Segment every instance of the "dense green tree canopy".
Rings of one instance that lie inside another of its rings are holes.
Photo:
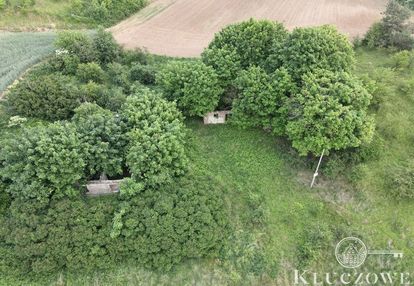
[[[240,126],[247,127],[254,126],[269,129],[274,133],[279,135],[283,134],[286,123],[286,115],[283,108],[290,95],[295,92],[295,86],[290,76],[285,69],[280,69],[271,74],[266,73],[266,71],[259,67],[252,67],[247,70],[242,72],[236,81],[236,85],[240,92],[239,96],[233,101],[233,109],[232,120]]]
[[[320,26],[322,27],[297,28],[290,34],[281,52],[280,56],[284,66],[295,80],[300,81],[301,77],[306,73],[314,71],[316,69],[324,69],[335,72],[350,71],[354,62],[354,52],[351,44],[347,38],[341,34],[333,26]]]
[[[129,129],[128,136],[129,144],[126,159],[126,163],[134,179],[147,185],[156,186],[163,184],[184,173],[188,161],[186,156],[184,147],[185,135],[185,128],[182,120],[182,116],[174,104],[163,99],[161,95],[147,89],[143,89],[135,95],[128,98],[122,109],[121,113]]]
[[[3,146],[0,151],[0,175],[3,181],[7,182],[7,187],[6,191],[10,193],[15,197],[28,199],[33,198],[40,200],[46,200],[53,194],[57,197],[61,197],[67,195],[72,195],[78,192],[76,186],[84,178],[84,171],[85,163],[81,143],[73,127],[67,124],[54,123],[47,126],[36,127],[25,129],[20,135],[5,141]]]
[[[80,139],[84,144],[83,149],[86,155],[87,173],[90,176],[99,175],[103,173],[112,176],[117,175],[122,173],[123,151],[125,143],[125,139],[122,130],[119,118],[109,110],[104,109],[93,103],[86,103],[75,109],[75,114],[73,118],[73,122]]]
[[[93,39],[93,45],[97,53],[97,59],[100,64],[103,65],[113,62],[119,59],[120,54],[121,50],[119,46],[114,39],[111,33],[104,30],[104,29],[100,28],[97,32]]]
[[[201,62],[195,61],[187,62],[175,61],[167,64],[157,75],[157,82],[161,87],[166,95],[167,99],[176,101],[179,108],[186,114],[193,116],[203,116],[208,112],[214,111],[218,104],[220,95],[222,91],[219,85],[218,79],[214,69]]]
[[[319,156],[323,149],[330,150],[338,150],[353,147],[357,147],[372,140],[374,129],[373,119],[367,113],[367,109],[370,102],[371,96],[357,79],[346,73],[335,73],[324,70],[318,70],[313,73],[308,73],[302,77],[303,86],[299,94],[290,101],[289,114],[290,117],[287,126],[287,134],[295,148],[303,155],[310,153]]]
[[[65,31],[59,33],[56,41],[55,42],[55,46],[63,52],[67,52],[71,55],[74,55],[78,57],[82,63],[90,62],[96,60],[97,56],[96,51],[94,47],[92,39],[86,34],[81,32],[75,31]]]
[[[224,82],[230,82],[235,79],[240,69],[247,69],[250,65],[255,65],[270,69],[271,72],[278,68],[278,61],[275,59],[286,38],[288,33],[282,24],[266,20],[251,20],[235,24],[228,26],[214,36],[213,40],[202,55],[203,61],[216,69],[218,74]],[[269,61],[273,62],[274,66],[269,66]]]

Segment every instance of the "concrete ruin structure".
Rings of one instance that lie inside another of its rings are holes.
[[[88,181],[86,187],[88,191],[85,195],[91,196],[95,196],[106,195],[110,194],[119,193],[119,185],[122,180],[96,180],[92,181]]]
[[[209,113],[204,116],[204,124],[208,125],[209,124],[225,124],[231,114],[231,111],[215,111]]]

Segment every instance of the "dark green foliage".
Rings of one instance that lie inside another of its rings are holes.
[[[111,33],[106,31],[101,28],[97,32],[93,39],[93,44],[95,49],[97,53],[97,59],[101,65],[105,65],[118,60],[120,55],[121,50],[119,45],[115,41]]]
[[[117,242],[109,237],[111,226],[111,220],[114,210],[114,204],[111,200],[95,199],[86,202],[78,198],[54,200],[48,205],[33,200],[24,200],[18,199],[13,202],[10,211],[10,215],[6,218],[4,232],[1,236],[12,251],[7,263],[11,263],[13,258],[17,262],[13,270],[25,273],[32,272],[39,274],[52,273],[65,269],[72,271],[95,271],[113,265],[115,255],[121,256]]]
[[[323,69],[335,72],[347,72],[352,69],[354,62],[354,52],[351,44],[347,38],[341,34],[333,26],[320,26],[322,27],[300,28],[296,28],[289,36],[281,52],[281,60],[284,66],[295,80],[299,82],[302,76],[308,72],[312,72],[316,69]]]
[[[129,93],[131,90],[131,83],[129,79],[129,67],[116,62],[107,65],[107,74],[110,81],[113,85],[116,85],[122,88],[124,93]]]
[[[388,188],[391,195],[398,199],[404,200],[407,199],[414,199],[414,160],[410,159],[406,161],[394,166],[392,166],[387,174],[388,180]]]
[[[215,181],[209,174],[196,170],[171,185],[155,190],[143,190],[141,186],[129,182],[121,187],[121,199],[126,199],[122,214],[117,222],[119,239],[125,244],[125,250],[138,260],[141,265],[154,269],[168,270],[185,258],[213,257],[217,255],[219,250],[228,234],[228,220],[223,201],[223,190],[219,182]]]
[[[134,63],[138,63],[146,65],[148,62],[149,55],[148,54],[145,50],[137,48],[133,49],[135,50],[121,50],[121,53],[120,62],[125,65],[130,65]]]
[[[12,194],[13,197],[29,199],[34,198],[43,201],[47,200],[52,194],[58,197],[69,196],[79,192],[76,186],[83,178],[83,170],[85,166],[81,143],[74,129],[70,126],[66,124],[55,123],[45,127],[35,127],[26,129],[19,135],[14,138],[6,140],[3,147],[0,151],[0,174],[2,181],[6,183],[6,191]]]
[[[229,81],[234,80],[239,68],[245,69],[252,65],[257,65],[273,71],[280,67],[277,60],[277,56],[288,34],[288,33],[282,24],[266,20],[251,20],[235,24],[228,26],[218,33],[216,35],[202,56],[204,62],[216,69],[218,74]],[[226,71],[222,74],[225,69]]]
[[[55,42],[56,47],[62,50],[61,52],[67,51],[71,55],[76,55],[79,59],[81,63],[85,63],[94,61],[97,57],[96,51],[93,44],[92,39],[86,34],[81,32],[75,31],[65,31],[59,33],[56,41]]]
[[[175,61],[167,64],[157,75],[157,82],[164,92],[167,99],[177,102],[177,106],[186,114],[193,116],[203,116],[207,113],[215,110],[218,104],[220,95],[222,91],[219,85],[218,79],[214,69],[198,61],[188,62]]]
[[[360,81],[346,73],[333,73],[329,71],[319,70],[315,72],[307,74],[302,78],[303,86],[299,94],[290,101],[289,112],[290,119],[286,129],[288,137],[292,142],[293,147],[297,149],[301,155],[306,155],[309,153],[316,155],[320,155],[323,149],[330,150],[338,150],[353,147],[357,147],[364,143],[369,143],[372,138],[374,130],[374,122],[372,117],[367,114],[367,109],[370,103],[371,96],[363,86]]]
[[[405,6],[413,10],[414,10],[414,1],[412,0],[397,0],[400,4]]]
[[[414,46],[414,37],[412,36],[413,28],[413,24],[409,22],[411,15],[411,13],[409,9],[399,4],[397,0],[390,0],[387,5],[383,18],[380,22],[373,25],[367,33],[362,43],[369,47],[394,47],[401,50],[411,50]]]
[[[74,124],[79,137],[83,145],[83,151],[86,155],[85,159],[88,176],[97,177],[102,174],[113,176],[118,175],[122,173],[123,153],[123,149],[125,144],[125,140],[120,123],[120,120],[111,112],[102,108],[95,104],[90,103],[86,103],[75,109],[75,114],[72,120]]]
[[[284,110],[285,103],[289,97],[295,90],[295,86],[290,76],[285,69],[280,69],[271,74],[267,74],[262,68],[256,67],[253,67],[241,73],[239,78],[237,79],[236,84],[240,92],[239,96],[233,101],[233,109],[232,120],[238,125],[244,127],[261,127],[271,131],[276,134],[283,135],[286,124],[286,113]]]
[[[12,113],[28,117],[34,117],[47,120],[57,120],[70,118],[73,114],[73,110],[81,103],[81,99],[77,85],[73,78],[59,74],[41,75],[34,74],[27,77],[11,89],[7,96],[7,103]]]
[[[109,26],[111,24],[115,23],[120,20],[132,14],[141,9],[146,5],[147,1],[145,0],[119,0],[115,1],[103,0],[77,0],[79,1],[74,1],[71,10],[72,14],[76,14],[77,18],[82,18],[86,21]]]
[[[66,52],[58,52],[55,56],[48,61],[48,63],[51,67],[54,73],[55,72],[59,72],[65,75],[75,75],[79,64],[80,64],[80,60],[78,56],[69,54]]]
[[[126,159],[126,163],[134,179],[147,185],[154,186],[158,186],[172,180],[173,178],[184,174],[187,164],[187,159],[184,148],[185,129],[180,112],[176,108],[175,104],[166,101],[158,94],[147,89],[143,89],[138,93],[128,98],[122,109],[121,114],[124,119],[129,130],[128,134],[129,144]]]
[[[143,84],[146,85],[151,85],[155,84],[156,76],[156,71],[154,67],[153,66],[145,65],[138,63],[134,63],[136,64],[133,64],[130,70],[130,79],[133,81],[138,81]]]
[[[101,67],[96,63],[94,62],[89,62],[91,63],[87,63],[79,64],[77,70],[76,74],[80,81],[87,83],[87,82],[92,81],[98,83],[102,83],[105,79],[105,74]]]

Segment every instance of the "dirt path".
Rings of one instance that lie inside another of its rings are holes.
[[[364,34],[371,24],[381,18],[380,14],[386,4],[387,0],[156,0],[137,14],[111,28],[117,41],[127,48],[146,47],[151,53],[173,56],[191,57],[198,56],[211,40],[216,32],[226,25],[251,18],[276,20],[282,22],[290,29],[300,26],[312,26],[324,24],[332,24],[337,26],[339,30],[351,37]]]

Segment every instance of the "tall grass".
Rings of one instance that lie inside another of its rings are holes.
[[[26,33],[0,33],[0,94],[22,74],[27,69],[41,60],[48,55],[52,53],[54,49],[53,44],[56,34],[51,32],[33,33],[24,32]]]

